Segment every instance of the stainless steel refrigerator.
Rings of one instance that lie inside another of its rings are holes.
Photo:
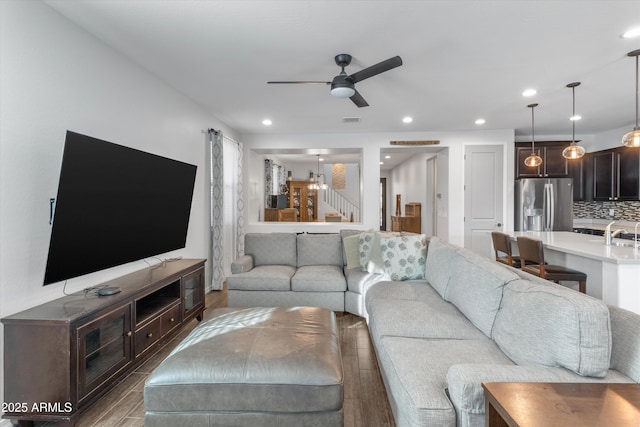
[[[519,231],[573,231],[573,212],[572,208],[573,198],[573,178],[529,178],[515,180],[515,207],[514,211],[515,217],[514,230]]]

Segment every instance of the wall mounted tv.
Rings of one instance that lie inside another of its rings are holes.
[[[76,133],[67,130],[44,280],[44,285],[50,284],[185,247],[196,172],[196,166]]]

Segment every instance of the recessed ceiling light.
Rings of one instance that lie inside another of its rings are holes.
[[[475,121],[476,126],[477,125],[481,125],[486,123],[485,119],[480,118]]]
[[[522,92],[522,96],[527,97],[531,97],[537,94],[537,92],[535,89],[531,88],[527,89]]]
[[[268,126],[272,125],[272,121],[269,119],[264,119],[262,122],[263,125]]]
[[[402,121],[405,123],[411,123],[413,120],[413,118],[409,116],[407,116],[402,119]]]
[[[640,27],[636,27],[638,28],[633,28],[625,32],[621,35],[621,38],[625,39],[629,39],[639,37],[640,35]]]
[[[581,120],[582,117],[579,115],[575,115],[571,117],[570,118],[571,121],[576,121]]]
[[[389,155],[385,155],[385,159],[389,159],[392,157]]]
[[[324,158],[320,158],[322,157],[318,158],[318,161],[324,161]]]
[[[379,164],[382,165],[385,163],[382,161],[380,161]]]

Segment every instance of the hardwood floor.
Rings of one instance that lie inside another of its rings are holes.
[[[371,343],[366,322],[363,318],[347,313],[337,316],[344,371],[344,427],[396,427],[378,367],[374,349]],[[113,388],[82,415],[77,425],[79,427],[144,427],[144,409],[143,392],[145,379],[161,361],[188,335],[198,322],[194,320],[187,325],[170,341],[146,362]],[[206,297],[207,310],[227,306],[226,291],[211,291]],[[37,424],[39,426],[53,426],[53,423]]]

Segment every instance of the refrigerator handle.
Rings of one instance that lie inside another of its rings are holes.
[[[552,186],[549,182],[544,184],[543,199],[543,208],[544,216],[543,227],[543,231],[551,231],[553,228],[553,207]]]
[[[554,185],[552,184],[548,184],[549,186],[548,200],[549,210],[549,231],[553,231],[554,230],[555,222],[555,209],[556,211],[555,202]]]
[[[542,231],[548,231],[548,221],[549,217],[548,206],[548,184],[545,183],[543,187],[543,218]]]

